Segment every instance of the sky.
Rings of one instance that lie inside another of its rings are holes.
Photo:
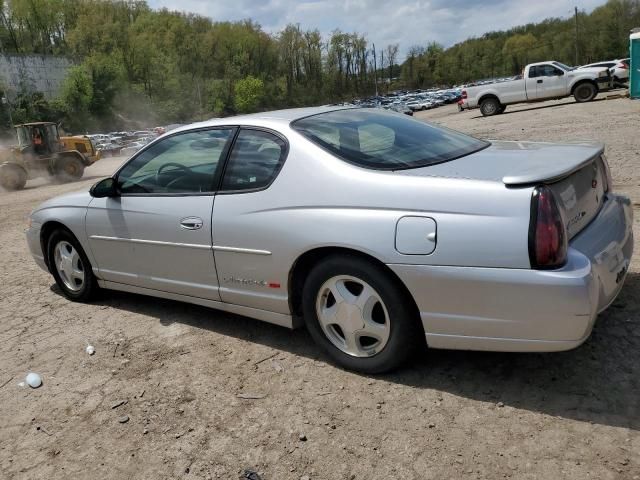
[[[426,45],[433,40],[447,47],[473,36],[479,36],[489,31],[502,30],[527,23],[537,22],[550,17],[568,17],[574,14],[574,6],[589,13],[597,6],[603,4],[606,0],[261,0],[147,0],[152,8],[166,7],[171,10],[186,11],[210,17],[215,21],[232,21],[250,18],[259,23],[268,33],[276,33],[290,23],[299,24],[304,29],[319,29],[325,39],[335,29],[364,34],[369,41],[375,43],[377,48],[396,43],[400,44],[400,53],[403,58],[412,45]]]

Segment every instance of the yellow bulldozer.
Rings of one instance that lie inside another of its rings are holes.
[[[52,177],[59,181],[66,182],[80,179],[83,175],[85,168],[100,159],[100,152],[96,151],[89,138],[78,136],[60,137],[57,124],[52,122],[33,122],[14,126],[17,135],[18,145],[6,151],[0,153],[0,186],[8,190],[21,190],[29,179],[44,176]]]

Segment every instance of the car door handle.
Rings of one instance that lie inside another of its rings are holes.
[[[198,217],[185,217],[180,222],[180,227],[184,229],[191,230],[196,230],[202,228],[203,224],[203,220]]]
[[[544,82],[542,81],[544,80],[541,79],[537,80],[538,85],[539,84]]]

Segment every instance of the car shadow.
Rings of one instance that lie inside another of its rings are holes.
[[[420,389],[433,389],[478,401],[494,403],[570,419],[640,430],[640,273],[629,273],[625,287],[614,304],[599,317],[591,337],[580,347],[569,352],[527,354],[457,351],[427,350],[410,365],[390,374],[381,375],[376,378]],[[297,355],[329,362],[328,357],[321,352],[304,329],[294,331],[248,318],[188,304],[121,292],[104,292],[96,303],[157,318],[165,326],[178,323],[257,343]],[[55,285],[52,290],[62,295]]]
[[[577,102],[563,102],[561,103],[525,108],[514,110],[509,110],[508,106],[507,109],[500,115],[503,116],[518,113],[522,113],[539,110],[548,109],[577,104]],[[604,97],[602,98],[597,98],[591,101],[590,103],[598,102],[608,100]],[[470,118],[474,119],[478,119],[487,118],[482,115],[478,115]]]

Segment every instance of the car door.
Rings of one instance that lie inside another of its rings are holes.
[[[284,286],[290,265],[283,265],[278,259],[284,240],[281,236],[281,226],[273,223],[269,207],[277,193],[271,185],[284,163],[289,148],[286,140],[274,132],[243,127],[239,132],[232,148],[213,210],[213,246],[220,283],[220,295],[224,302],[281,313],[289,313],[288,298]]]
[[[526,100],[534,100],[538,98],[538,85],[545,81],[542,79],[541,66],[537,65],[529,67],[528,73],[525,79],[526,93]]]
[[[93,199],[87,211],[86,230],[92,252],[96,260],[99,277],[108,281],[208,299],[219,300],[218,281],[211,245],[211,218],[215,193],[222,165],[235,131],[232,127],[188,131],[165,137],[137,154],[115,174],[118,196]]]
[[[538,65],[538,71],[539,75],[536,84],[536,99],[551,98],[555,98],[565,96],[567,92],[566,83],[566,77],[564,71],[550,64]]]

